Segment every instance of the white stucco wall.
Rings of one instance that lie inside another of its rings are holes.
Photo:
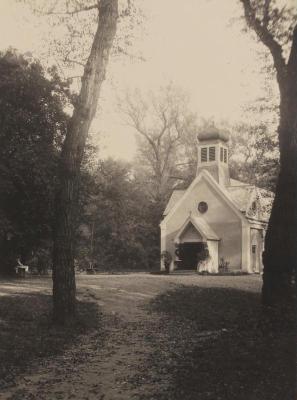
[[[219,262],[218,251],[218,246],[219,242],[215,241],[212,241],[208,240],[207,243],[209,251],[209,254],[212,260],[213,270],[209,272],[214,273],[218,273]]]

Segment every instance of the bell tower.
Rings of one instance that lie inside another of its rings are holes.
[[[208,127],[197,135],[198,147],[198,155],[197,176],[203,169],[207,170],[220,185],[226,186],[230,186],[229,165],[229,151],[228,147],[229,135],[226,131],[220,131],[214,126]]]

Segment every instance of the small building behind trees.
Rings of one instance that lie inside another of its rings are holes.
[[[170,269],[196,269],[199,262],[207,255],[211,262],[211,268],[207,272],[218,273],[221,267],[233,272],[260,273],[262,269],[262,255],[264,244],[264,239],[273,198],[273,193],[250,184],[229,178],[229,151],[228,147],[229,135],[213,126],[198,134],[198,163],[196,177],[186,190],[174,190],[164,212],[164,217],[160,225],[161,229],[161,252],[168,251],[173,257]]]

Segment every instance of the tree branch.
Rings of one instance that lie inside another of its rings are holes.
[[[71,76],[67,77],[68,80],[79,79],[83,78],[82,77],[82,75],[74,75],[76,76]]]
[[[269,9],[271,2],[271,0],[265,0],[264,4],[263,21],[263,28],[267,28],[269,23],[270,18],[269,13]]]
[[[85,66],[85,63],[71,59],[70,59],[67,57],[65,57],[63,61],[64,63],[68,63],[75,64],[79,65],[83,67]]]
[[[160,145],[160,142],[164,134],[165,133],[168,126],[167,120],[164,110],[161,114],[163,122],[163,126],[160,133],[159,134],[157,138],[158,145]]]
[[[170,175],[169,178],[169,179],[173,179],[185,181],[187,179],[184,177]]]
[[[286,77],[286,63],[284,58],[282,54],[282,47],[268,30],[266,23],[269,13],[269,9],[265,10],[263,21],[257,18],[255,10],[252,6],[250,0],[240,0],[243,5],[245,17],[248,27],[254,30],[260,40],[269,50],[273,58],[275,69],[276,69],[278,82],[282,84]],[[265,5],[269,6],[270,1],[265,1]]]
[[[183,132],[182,128],[181,128],[179,123],[177,119],[175,119],[174,124],[177,134],[177,135],[173,141],[176,142],[181,138]]]
[[[69,10],[61,12],[50,11],[44,14],[47,15],[73,15],[82,12],[89,11],[95,9],[99,9],[99,2],[96,4],[94,4],[89,6],[83,7],[79,9]]]
[[[288,74],[292,75],[295,79],[296,84],[297,82],[297,23],[296,25],[293,32],[293,34],[292,45],[288,61]]]
[[[158,154],[157,147],[153,140],[151,138],[141,126],[140,123],[136,117],[130,113],[127,112],[128,117],[129,116],[133,123],[133,124],[129,125],[138,131],[137,132],[141,134],[148,142],[151,146],[155,154],[156,158],[158,158]]]
[[[163,164],[163,167],[161,167],[161,176],[163,176],[164,172],[166,169],[168,164],[170,153],[171,153],[172,143],[171,143],[168,148],[166,154]]]

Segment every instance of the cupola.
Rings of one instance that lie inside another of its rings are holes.
[[[198,155],[197,176],[203,168],[208,171],[220,185],[227,186],[230,184],[229,169],[228,161],[229,155],[228,143],[229,139],[229,135],[228,131],[220,130],[213,125],[207,127],[197,135],[198,149]]]

